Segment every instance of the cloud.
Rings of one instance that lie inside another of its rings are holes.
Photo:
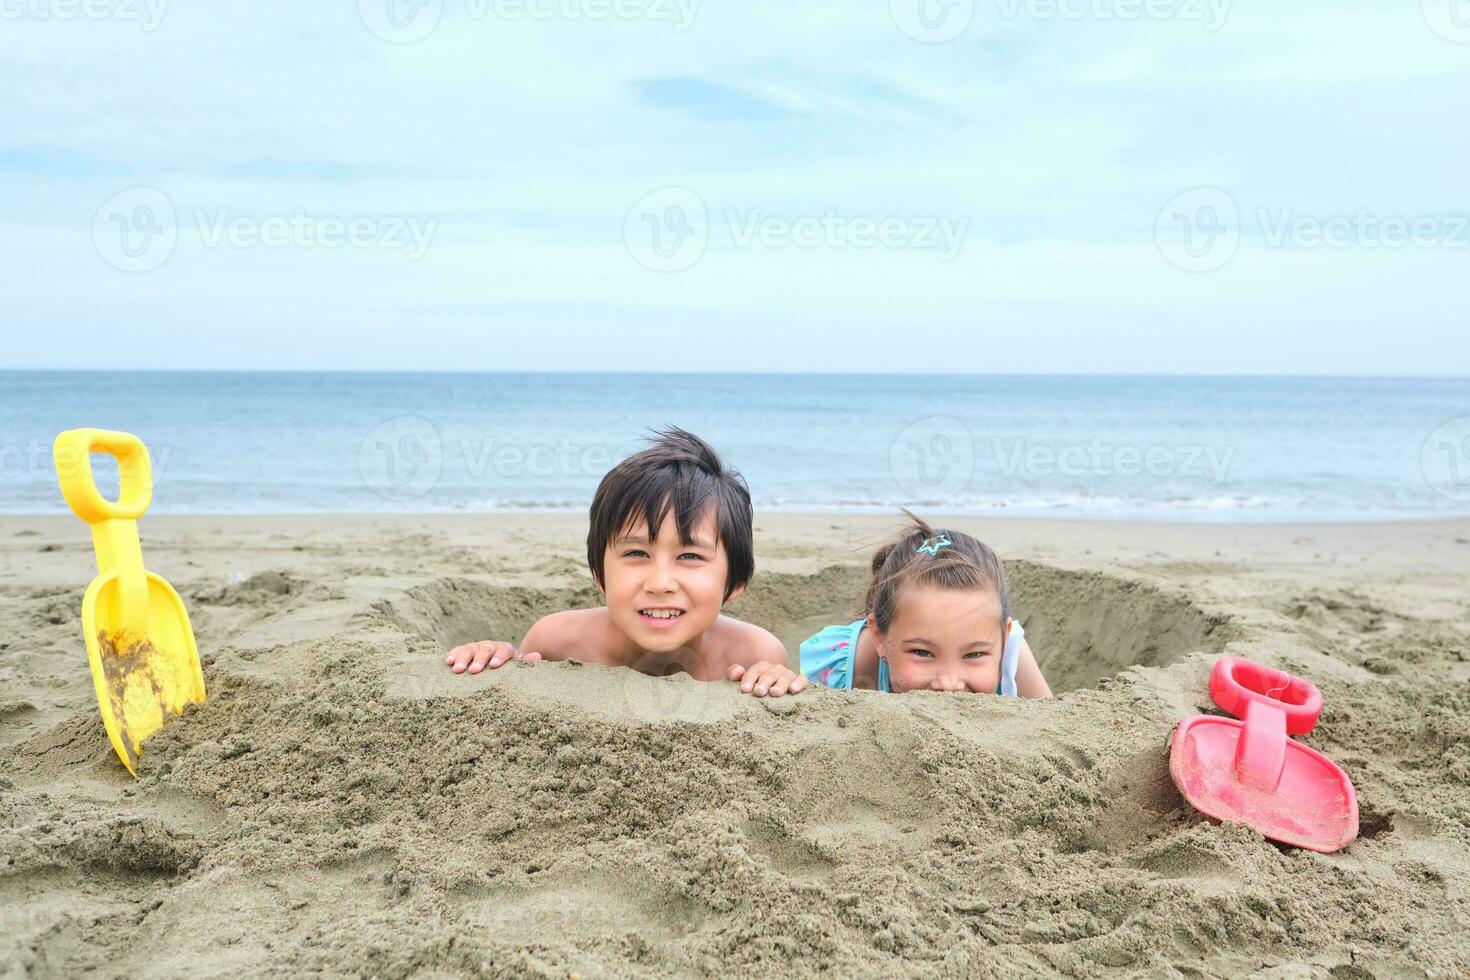
[[[646,105],[685,111],[702,120],[775,120],[790,117],[793,113],[775,103],[721,84],[690,78],[666,78],[634,82],[639,99]]]

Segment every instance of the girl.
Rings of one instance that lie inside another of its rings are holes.
[[[866,603],[867,617],[849,624],[828,626],[800,645],[800,670],[810,680],[831,688],[854,688],[896,692],[924,690],[998,694],[1009,697],[1044,698],[1052,694],[1025,639],[1022,625],[1009,617],[1008,591],[1002,563],[990,548],[963,532],[934,529],[906,510],[914,526],[875,552]]]

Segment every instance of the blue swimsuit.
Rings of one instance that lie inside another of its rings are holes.
[[[811,681],[830,688],[851,689],[853,682],[853,668],[860,635],[866,624],[866,618],[849,624],[828,626],[802,643],[799,652],[802,673]],[[1024,631],[1020,623],[1012,619],[1002,655],[998,695],[1017,698],[1016,674],[1020,653],[1024,640]],[[879,658],[879,691],[890,692],[888,664]]]

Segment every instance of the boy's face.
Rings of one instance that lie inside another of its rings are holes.
[[[997,595],[973,590],[955,590],[926,586],[911,586],[902,592],[895,617],[886,635],[876,634],[880,650],[888,662],[890,687],[893,691],[924,690],[994,693],[998,686],[1004,638]]]
[[[603,591],[615,626],[644,650],[652,652],[670,652],[685,646],[715,624],[723,604],[729,562],[712,513],[706,514],[692,529],[693,544],[681,544],[673,511],[669,511],[654,541],[649,541],[646,523],[641,518],[606,546]]]

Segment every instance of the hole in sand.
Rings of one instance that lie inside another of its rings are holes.
[[[1370,807],[1360,803],[1359,818],[1359,837],[1366,839],[1374,839],[1385,833],[1390,833],[1394,830],[1394,826],[1391,814],[1381,813]]]
[[[1168,665],[1195,651],[1221,652],[1232,632],[1227,618],[1208,614],[1183,597],[1141,583],[1092,572],[1075,572],[1025,561],[1007,562],[1014,617],[1021,621],[1054,692],[1088,688],[1128,667]],[[377,604],[369,614],[447,647],[479,639],[519,640],[539,617],[561,609],[597,607],[603,599],[591,585],[578,589],[538,589],[463,578],[443,578],[409,589],[405,601]],[[793,662],[801,642],[827,624],[857,619],[867,583],[867,570],[853,566],[832,566],[811,575],[760,573],[746,593],[725,608],[731,616],[769,628],[785,645]]]
[[[517,643],[537,620],[550,613],[567,609],[601,606],[601,595],[590,585],[581,589],[537,589],[518,586],[498,586],[490,582],[461,578],[443,578],[412,588],[406,594],[406,602],[375,605],[368,615],[389,621],[405,631],[419,634],[446,648],[477,640],[506,640]]]
[[[1091,687],[1131,666],[1167,666],[1194,652],[1220,653],[1234,633],[1228,617],[1208,614],[1181,595],[1165,592],[1147,584],[1091,572],[1076,572],[1024,561],[1006,563],[1014,617],[1021,622],[1052,689],[1057,693]]]

